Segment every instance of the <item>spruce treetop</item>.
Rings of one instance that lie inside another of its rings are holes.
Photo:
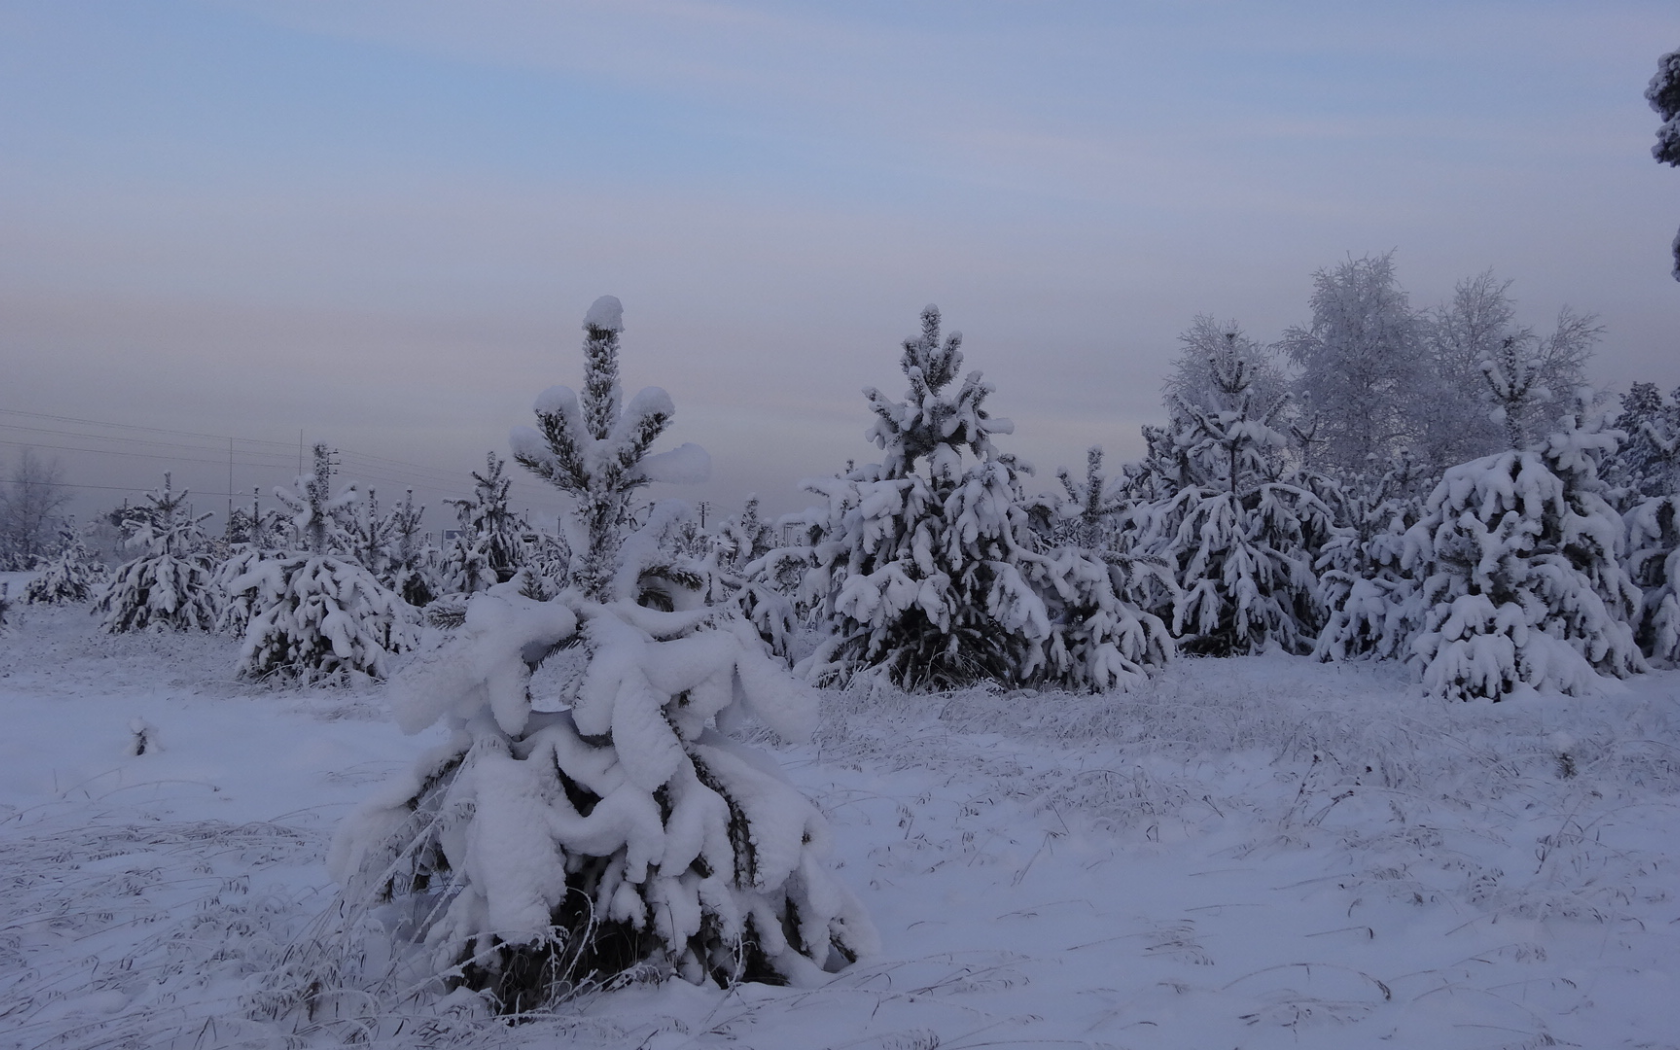
[[[965,448],[978,460],[988,461],[998,457],[990,435],[1013,433],[1011,421],[990,418],[982,403],[995,388],[982,381],[980,372],[970,372],[955,391],[947,391],[962,367],[961,334],[953,331],[941,341],[941,316],[937,306],[928,305],[921,314],[922,332],[919,338],[904,340],[901,368],[911,384],[904,401],[891,400],[874,387],[863,390],[877,419],[865,435],[885,451],[882,468],[887,479],[907,477],[920,459],[929,458],[929,469],[935,480],[953,483],[961,474],[960,451]]]

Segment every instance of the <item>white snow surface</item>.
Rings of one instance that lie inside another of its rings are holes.
[[[594,301],[587,312],[584,321],[585,326],[615,332],[623,332],[622,314],[623,310],[620,300],[616,296],[604,295]]]
[[[397,729],[382,685],[350,689],[266,688],[234,679],[237,639],[197,633],[102,634],[85,607],[17,606],[0,651],[0,1047],[317,1047],[359,1036],[371,1047],[825,1047],[1428,1048],[1680,1047],[1680,671],[1628,678],[1624,694],[1586,699],[1537,695],[1493,705],[1433,701],[1395,664],[1324,664],[1283,656],[1180,660],[1132,692],[1091,697],[982,690],[911,698],[890,690],[821,693],[822,721],[811,743],[777,750],[780,765],[827,818],[837,876],[864,900],[882,937],[881,951],[813,988],[625,982],[513,1027],[488,1017],[465,995],[361,1003],[337,1021],[263,1021],[258,1010],[284,955],[335,903],[324,854],[337,820],[445,737],[441,726],[409,738]]]

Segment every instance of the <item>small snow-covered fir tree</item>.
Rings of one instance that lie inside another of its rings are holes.
[[[1486,457],[1450,469],[1430,497],[1423,517],[1406,535],[1402,566],[1420,582],[1414,599],[1420,628],[1410,650],[1427,693],[1452,699],[1491,699],[1536,690],[1582,695],[1602,690],[1602,676],[1624,677],[1645,667],[1631,629],[1642,599],[1621,563],[1625,527],[1607,499],[1607,487],[1598,476],[1599,463],[1614,452],[1622,434],[1570,415],[1562,429],[1537,446]],[[1513,439],[1521,436],[1522,400],[1535,394],[1495,359],[1486,370]]]
[[[903,688],[938,690],[985,680],[1103,690],[1137,682],[1168,653],[1149,616],[1124,597],[1132,583],[1124,562],[1073,548],[1051,551],[1033,527],[1044,508],[1025,500],[1018,478],[1026,468],[994,446],[993,436],[1013,432],[1012,423],[991,417],[984,405],[993,388],[974,371],[958,382],[963,359],[958,332],[942,340],[940,312],[932,305],[922,312],[922,334],[904,342],[900,364],[910,386],[902,402],[866,389],[876,420],[867,435],[883,450],[883,461],[803,484],[827,503],[815,511],[802,549],[772,552],[763,559],[764,572],[785,570],[796,556],[806,563],[800,594],[833,637],[797,665],[800,672],[819,682],[844,681],[860,674],[880,675]]]
[[[1327,541],[1317,560],[1321,597],[1328,615],[1315,643],[1314,656],[1326,662],[1366,657],[1400,659],[1416,629],[1417,606],[1410,600],[1417,583],[1401,566],[1405,532],[1423,516],[1419,490],[1424,471],[1408,455],[1402,455],[1374,480],[1354,478],[1342,487],[1338,519],[1345,525]]]
[[[58,550],[42,564],[38,572],[25,588],[25,600],[32,604],[76,603],[89,600],[106,575],[104,565],[86,544],[83,530],[70,520],[60,524]]]
[[[360,504],[347,506],[341,515],[343,530],[343,554],[382,581],[389,577],[396,532],[395,516],[381,515],[376,490],[370,487]]]
[[[95,596],[95,609],[104,613],[103,626],[113,634],[155,628],[211,630],[217,620],[219,592],[214,583],[212,562],[204,550],[208,540],[201,525],[211,514],[193,515],[187,503],[188,490],[173,492],[171,475],[166,472],[164,487],[147,494],[148,505],[129,519],[134,526],[125,543],[140,554],[117,569]]]
[[[445,721],[452,737],[346,824],[334,843],[329,865],[341,883],[399,906],[440,976],[483,993],[504,1013],[528,1010],[629,969],[728,983],[739,980],[808,981],[874,947],[874,932],[859,904],[826,868],[829,834],[822,816],[775,768],[774,760],[725,735],[730,724],[751,715],[782,736],[801,737],[815,720],[814,697],[770,660],[751,626],[645,570],[660,560],[648,529],[663,530],[678,516],[656,505],[642,528],[632,526],[630,499],[649,482],[692,476],[707,460],[696,446],[649,454],[674,413],[668,394],[650,387],[623,404],[616,363],[622,314],[616,299],[603,296],[587,313],[584,390],[553,387],[536,400],[537,427],[511,435],[516,460],[574,498],[579,552],[570,589],[548,602],[525,598],[509,583],[470,599],[462,628],[439,650],[414,664],[392,691],[406,731]],[[532,710],[531,670],[548,657],[576,660],[556,710]]]
[[[1634,623],[1636,641],[1645,655],[1668,666],[1680,665],[1680,493],[1644,499],[1626,515],[1628,546],[1626,565],[1633,582],[1642,592],[1642,601]]]
[[[380,581],[414,607],[424,606],[438,596],[441,587],[434,564],[436,553],[420,528],[425,506],[415,507],[413,500],[413,489],[408,489],[402,504],[394,508],[390,516],[390,540],[386,565]]]
[[[939,310],[931,305],[922,312],[922,335],[904,341],[901,366],[910,385],[903,401],[894,401],[873,388],[864,391],[877,418],[867,434],[883,451],[883,462],[854,468],[837,477],[806,481],[803,487],[826,500],[819,540],[808,550],[804,592],[834,636],[799,666],[817,682],[843,681],[861,672],[879,673],[906,689],[943,689],[987,679],[1011,684],[1035,680],[1046,670],[1045,644],[1052,634],[1049,610],[1022,571],[1033,542],[1013,456],[997,451],[992,436],[1013,432],[1010,421],[991,418],[983,403],[993,389],[976,371],[957,382],[962,363],[960,332],[941,340]]]
[[[1047,649],[1050,682],[1099,693],[1137,683],[1151,668],[1168,662],[1176,648],[1165,621],[1151,610],[1169,608],[1178,591],[1171,566],[1161,559],[1125,550],[1121,534],[1129,529],[1133,502],[1111,487],[1103,471],[1101,448],[1088,449],[1085,481],[1076,483],[1066,469],[1057,472],[1067,498],[1046,503],[1048,540],[1044,566],[1030,578],[1050,584],[1041,587],[1053,626]]]
[[[724,520],[712,532],[699,534],[695,566],[705,581],[708,604],[734,603],[776,655],[789,658],[799,618],[787,587],[760,561],[775,548],[776,530],[759,516],[759,500],[755,494],[749,497],[741,514]]]
[[[1630,500],[1680,494],[1680,388],[1676,388],[1665,400],[1655,383],[1635,382],[1621,400],[1623,409],[1612,425],[1627,434],[1627,439],[1616,459],[1615,481],[1626,486]]]
[[[1293,652],[1306,652],[1319,631],[1323,616],[1314,564],[1318,551],[1333,533],[1332,512],[1313,492],[1282,477],[1287,437],[1273,426],[1285,406],[1283,397],[1263,406],[1254,404],[1250,366],[1234,337],[1209,359],[1218,407],[1202,407],[1174,397],[1169,451],[1163,447],[1152,458],[1176,472],[1171,481],[1157,484],[1169,494],[1136,510],[1136,551],[1163,559],[1175,569],[1179,592],[1173,606],[1173,632],[1189,652],[1205,655],[1248,653],[1274,646]]]
[[[455,507],[460,531],[446,555],[443,571],[451,590],[471,594],[510,580],[529,558],[524,536],[531,531],[530,526],[509,507],[511,478],[505,476],[505,461],[493,452],[487,454],[486,473],[473,472],[474,492],[470,498],[447,501]]]
[[[352,503],[357,495],[354,485],[335,497],[331,492],[332,461],[327,447],[316,445],[313,474],[300,478],[296,493],[276,489],[276,496],[294,511],[293,528],[306,550],[245,560],[244,571],[224,584],[230,596],[227,626],[236,617],[245,621],[237,674],[244,678],[343,683],[360,674],[380,679],[388,673],[389,655],[411,649],[418,639],[413,609],[360,564],[327,553],[329,543],[346,547],[349,535],[334,514]]]

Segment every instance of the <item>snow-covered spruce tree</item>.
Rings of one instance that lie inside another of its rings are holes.
[[[1680,493],[1644,499],[1625,516],[1628,539],[1626,566],[1633,583],[1642,590],[1642,602],[1634,623],[1636,641],[1645,655],[1668,666],[1680,665]]]
[[[938,690],[986,680],[1009,684],[1048,684],[1080,689],[1106,689],[1134,682],[1167,656],[1145,615],[1118,596],[1105,561],[1076,550],[1044,552],[1019,484],[1016,459],[995,449],[993,435],[1013,432],[1008,421],[989,417],[983,403],[992,390],[975,371],[957,383],[962,361],[958,333],[941,342],[939,310],[931,305],[922,313],[922,335],[904,342],[901,366],[910,384],[905,400],[895,401],[872,389],[865,391],[877,419],[867,434],[884,450],[883,461],[803,484],[824,499],[806,548],[802,596],[832,636],[796,668],[818,682],[844,681],[860,674],[881,675],[903,688]],[[763,558],[765,566],[786,566],[780,551]]]
[[[511,478],[504,476],[505,461],[490,451],[485,473],[472,472],[474,491],[470,498],[449,501],[455,508],[461,531],[446,553],[443,570],[449,590],[461,593],[475,593],[511,579],[528,558],[524,537],[531,526],[509,508]]]
[[[938,690],[985,680],[1018,683],[1036,680],[1046,668],[1044,647],[1052,632],[1048,610],[1021,570],[1033,542],[1012,456],[998,452],[991,437],[1013,432],[1010,421],[990,418],[983,403],[993,389],[976,371],[956,383],[962,363],[960,332],[941,340],[939,310],[931,305],[922,312],[922,336],[904,341],[901,366],[910,384],[904,401],[894,401],[872,387],[864,392],[877,419],[866,435],[884,450],[883,463],[855,467],[833,478],[807,480],[802,486],[826,500],[819,539],[805,554],[804,595],[833,636],[797,668],[817,682],[844,681],[861,672],[880,673],[903,688]]]
[[[1635,382],[1621,399],[1622,409],[1612,425],[1628,435],[1616,458],[1614,481],[1627,489],[1626,498],[1630,504],[1644,498],[1680,494],[1680,386],[1664,399],[1655,383]]]
[[[1401,566],[1419,581],[1413,613],[1421,628],[1412,640],[1410,658],[1420,671],[1426,693],[1451,699],[1491,699],[1536,690],[1582,695],[1600,690],[1603,676],[1624,677],[1645,667],[1631,628],[1642,598],[1621,563],[1625,526],[1607,499],[1608,488],[1598,475],[1599,464],[1614,452],[1622,434],[1579,416],[1566,416],[1563,429],[1532,448],[1518,448],[1451,468],[1430,496],[1423,517],[1406,535]],[[1538,397],[1526,366],[1490,359],[1485,371],[1510,436],[1517,441]]]
[[[413,489],[408,489],[402,504],[394,508],[389,518],[390,538],[387,561],[381,582],[411,605],[418,607],[428,604],[439,594],[441,585],[434,565],[436,552],[430,545],[420,526],[425,506],[415,507],[413,500]]]
[[[790,658],[798,619],[790,588],[761,559],[776,549],[776,530],[759,516],[759,500],[755,494],[748,498],[741,514],[722,521],[713,531],[700,535],[701,547],[696,567],[705,580],[708,604],[734,603],[778,657]]]
[[[212,562],[204,551],[207,539],[201,525],[211,514],[193,515],[186,502],[189,490],[173,491],[171,475],[166,472],[164,488],[147,493],[148,506],[132,519],[135,527],[124,542],[139,555],[118,568],[95,596],[95,610],[104,613],[103,627],[114,634],[150,628],[211,630],[217,618],[219,593],[214,583]]]
[[[380,678],[388,674],[388,656],[412,648],[418,639],[413,609],[360,565],[327,553],[329,541],[344,546],[347,536],[334,514],[355,500],[354,485],[335,498],[331,492],[332,461],[327,447],[317,444],[312,475],[299,478],[298,491],[276,490],[277,499],[294,510],[293,527],[307,549],[253,560],[242,574],[226,583],[231,613],[247,621],[237,671],[243,678],[345,683],[357,674]]]
[[[1165,560],[1174,569],[1180,591],[1173,606],[1173,631],[1187,651],[1202,655],[1226,655],[1253,652],[1276,646],[1295,653],[1308,650],[1324,621],[1314,566],[1318,551],[1334,532],[1331,510],[1307,488],[1284,479],[1283,455],[1288,439],[1272,425],[1282,412],[1282,398],[1262,407],[1254,404],[1249,366],[1234,338],[1209,360],[1218,393],[1218,408],[1204,408],[1173,398],[1170,434],[1174,454],[1156,453],[1178,471],[1165,498],[1136,508],[1136,551]]]
[[[340,515],[343,532],[343,554],[383,582],[388,578],[392,558],[396,527],[394,517],[380,514],[376,491],[370,487],[361,503],[347,505]]]
[[[1363,658],[1402,659],[1417,628],[1418,607],[1411,600],[1417,581],[1401,567],[1405,533],[1422,517],[1424,470],[1404,453],[1376,478],[1351,478],[1341,489],[1336,514],[1341,527],[1326,543],[1316,562],[1327,619],[1317,638],[1313,655],[1324,662]]]
[[[60,525],[57,551],[42,564],[38,573],[25,588],[25,601],[32,604],[76,603],[89,600],[106,575],[104,565],[87,546],[82,530],[71,519]]]
[[[876,936],[859,903],[826,869],[829,834],[819,811],[782,777],[771,758],[726,736],[727,725],[750,714],[782,736],[803,736],[815,721],[814,697],[770,660],[752,629],[727,610],[695,605],[696,594],[664,590],[671,612],[637,603],[649,594],[647,538],[629,525],[631,496],[651,481],[692,477],[707,459],[691,444],[656,456],[648,453],[673,416],[668,394],[647,388],[623,406],[616,367],[622,313],[616,299],[603,296],[587,313],[583,392],[554,387],[536,400],[537,430],[517,429],[511,439],[518,462],[573,497],[579,550],[571,588],[547,602],[515,594],[512,583],[471,598],[463,627],[441,649],[411,666],[391,689],[403,727],[412,733],[442,718],[452,729],[452,738],[345,824],[331,849],[330,867],[351,894],[392,901],[446,983],[481,990],[500,1012],[527,1011],[631,969],[700,981],[808,981],[873,948]],[[532,668],[561,649],[583,659],[559,698],[562,710],[532,711]]]
[[[1131,517],[1134,503],[1103,474],[1102,449],[1094,446],[1087,451],[1087,470],[1083,482],[1076,482],[1065,468],[1057,472],[1066,498],[1038,504],[1046,513],[1045,567],[1029,578],[1051,584],[1041,588],[1053,627],[1047,650],[1050,681],[1091,691],[1107,691],[1140,681],[1151,667],[1166,663],[1175,653],[1175,644],[1159,610],[1168,614],[1178,591],[1172,566],[1162,559],[1129,550],[1124,537],[1136,526]]]

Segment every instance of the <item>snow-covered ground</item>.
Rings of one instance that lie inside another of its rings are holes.
[[[1098,698],[974,691],[950,697],[828,692],[818,739],[778,753],[793,779],[823,806],[836,833],[840,874],[872,909],[884,950],[816,989],[635,984],[575,1000],[555,1016],[509,1027],[456,1004],[367,1001],[352,1020],[268,1022],[247,1015],[287,953],[334,905],[322,858],[336,820],[433,739],[403,737],[387,719],[381,690],[267,690],[233,680],[237,641],[210,635],[103,636],[85,609],[16,608],[0,649],[0,1038],[4,1047],[328,1046],[359,1035],[375,1045],[832,1048],[1127,1047],[1680,1047],[1680,673],[1656,672],[1608,699],[1451,706],[1424,700],[1399,668],[1326,666],[1284,657],[1181,661],[1141,691]]]

